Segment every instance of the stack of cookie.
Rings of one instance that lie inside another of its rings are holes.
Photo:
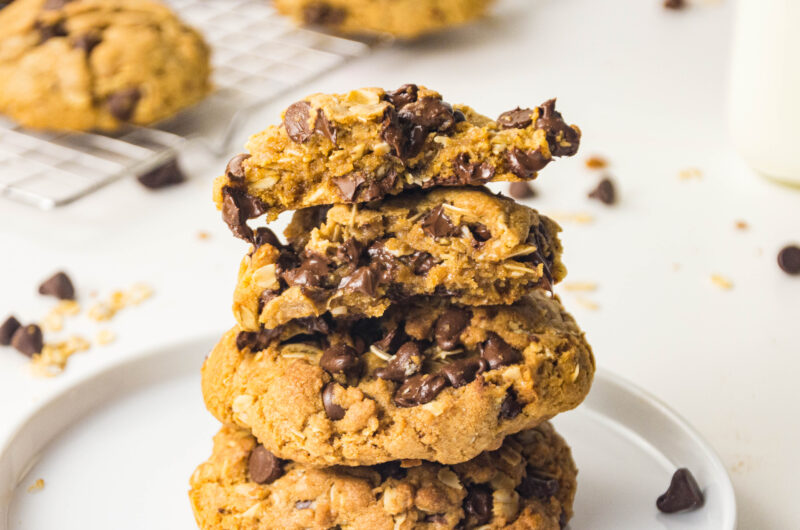
[[[574,155],[581,137],[578,128],[567,125],[551,100],[534,109],[514,109],[492,120],[465,106],[446,104],[438,93],[410,84],[392,92],[367,88],[340,95],[314,95],[287,108],[281,123],[251,137],[247,154],[235,156],[215,185],[215,199],[233,233],[252,244],[241,264],[233,307],[237,323],[211,352],[203,368],[203,391],[207,407],[225,426],[216,437],[212,457],[192,475],[190,496],[200,528],[288,528],[408,529],[415,528],[563,528],[572,513],[576,471],[569,449],[546,420],[579,404],[590,389],[595,361],[580,329],[550,290],[565,274],[556,222],[483,187],[486,182],[530,180],[555,157]],[[265,214],[269,221],[285,210],[295,210],[282,243],[266,226],[251,227],[247,221]]]

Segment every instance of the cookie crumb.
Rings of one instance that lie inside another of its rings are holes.
[[[597,288],[597,284],[593,282],[566,282],[562,285],[565,291],[595,291]]]
[[[594,311],[599,310],[600,306],[596,303],[592,301],[587,298],[580,296],[576,296],[575,300],[580,306],[588,310]]]
[[[586,167],[594,170],[603,169],[607,167],[608,163],[606,159],[597,155],[593,155],[586,159],[585,162]]]
[[[112,343],[116,338],[114,332],[108,329],[104,329],[99,331],[95,336],[95,343],[99,345],[106,345]]]
[[[738,220],[735,224],[736,229],[741,230],[743,231],[748,229],[749,227],[748,223],[742,220]]]
[[[210,239],[211,236],[209,232],[205,231],[199,231],[197,234],[197,238],[200,240],[206,240]]]
[[[729,280],[723,276],[719,274],[712,274],[711,279],[712,283],[718,287],[725,290],[731,290],[733,287],[733,283]]]
[[[672,270],[675,272],[679,271],[681,269],[682,265],[679,263],[673,263],[672,266]]]
[[[681,180],[698,179],[702,178],[702,171],[697,168],[687,168],[680,171],[678,175]]]
[[[35,493],[45,488],[45,483],[43,479],[39,477],[32,485],[28,487],[27,492],[30,493]]]

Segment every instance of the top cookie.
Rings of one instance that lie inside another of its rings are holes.
[[[299,0],[277,0],[273,2],[278,11],[293,18],[300,24],[306,24],[324,26],[345,34],[387,33],[406,39],[410,39],[448,27],[466,23],[482,15],[490,4],[492,0]]]
[[[265,214],[271,221],[282,211],[322,205],[369,202],[409,189],[442,186],[480,185],[490,181],[513,181],[533,179],[554,157],[575,155],[579,146],[580,129],[567,125],[551,100],[533,109],[514,109],[492,120],[463,105],[450,106],[436,92],[414,85],[405,85],[393,92],[369,88],[334,95],[316,94],[292,105],[285,111],[281,123],[251,137],[247,145],[249,153],[237,155],[229,162],[225,174],[215,181],[214,198],[226,222],[237,235],[250,233],[244,227],[247,220]]]
[[[202,99],[210,90],[209,49],[199,34],[185,25],[164,5],[145,0],[17,0],[0,11],[0,110],[26,127],[65,130],[114,130],[126,123],[146,125],[168,117]]]

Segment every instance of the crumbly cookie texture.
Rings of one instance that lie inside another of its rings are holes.
[[[463,24],[482,16],[493,0],[275,0],[274,4],[278,11],[293,18],[299,24],[325,26],[346,34],[387,33],[406,39],[410,39],[449,27]]]
[[[237,236],[250,240],[253,236],[246,220],[265,214],[271,221],[282,211],[322,205],[369,202],[408,189],[438,186],[480,185],[490,181],[530,180],[555,157],[575,155],[579,146],[580,129],[566,124],[552,100],[532,109],[514,109],[492,120],[463,105],[450,106],[436,92],[414,85],[405,85],[392,93],[375,87],[355,90],[345,94],[316,94],[292,105],[283,113],[283,122],[251,137],[246,147],[249,152],[232,157],[225,174],[215,180],[214,199],[226,222]]]
[[[250,331],[275,328],[293,319],[319,316],[329,312],[334,316],[380,316],[391,304],[415,295],[447,295],[453,302],[470,305],[511,304],[536,287],[548,288],[565,276],[566,271],[560,259],[561,246],[556,234],[561,230],[555,222],[508,198],[492,194],[484,188],[441,188],[430,191],[411,192],[376,203],[309,208],[297,212],[285,232],[290,244],[282,245],[266,228],[259,228],[252,251],[243,259],[234,296],[233,312],[242,328]]]
[[[199,34],[185,25],[164,5],[146,0],[16,0],[0,11],[0,110],[26,127],[63,130],[114,130],[126,123],[146,125],[168,117],[202,99],[210,90],[209,50]]]
[[[226,425],[215,437],[213,451],[209,460],[199,466],[191,477],[189,497],[200,529],[237,529],[241,530],[346,528],[351,530],[472,529],[561,530],[572,516],[577,471],[568,446],[547,422],[537,427],[508,437],[498,450],[484,453],[467,462],[450,466],[429,462],[394,462],[372,467],[336,467],[317,470],[297,463],[276,461],[247,431]]]
[[[572,317],[564,311],[559,300],[539,291],[510,306],[462,307],[440,298],[393,306],[381,319],[330,322],[324,319],[307,320],[292,333],[244,332],[236,327],[224,336],[204,364],[202,382],[206,406],[220,421],[250,429],[267,448],[280,457],[316,466],[342,465],[372,465],[398,459],[423,459],[449,464],[467,461],[481,452],[498,448],[505,436],[527,429],[581,403],[590,388],[595,368],[592,351]]]

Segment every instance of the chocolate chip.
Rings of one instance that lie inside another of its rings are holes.
[[[394,151],[397,156],[401,158],[405,158],[405,144],[406,140],[403,133],[403,129],[399,122],[396,110],[392,107],[388,107],[384,113],[382,122],[381,137]]]
[[[516,363],[522,360],[522,356],[520,352],[512,347],[499,336],[494,333],[489,333],[488,338],[480,347],[482,357],[487,360],[491,369],[495,369]]]
[[[360,375],[363,367],[363,362],[354,349],[345,344],[339,343],[331,346],[325,349],[320,360],[320,365],[323,369],[332,374],[344,374],[348,376],[356,377]]]
[[[262,329],[257,332],[251,332],[241,331],[237,334],[236,341],[237,349],[241,351],[247,348],[252,352],[262,351],[268,347],[269,343],[279,336],[282,331],[281,326],[273,329]]]
[[[520,496],[527,499],[532,498],[544,499],[545,500],[554,496],[558,493],[560,485],[557,479],[544,476],[540,474],[529,465],[526,470],[526,474],[516,489]]]
[[[596,199],[607,205],[613,205],[616,201],[616,191],[612,181],[608,178],[604,178],[598,183],[597,187],[588,194],[588,197]]]
[[[338,132],[334,125],[330,123],[330,122],[322,110],[323,109],[318,109],[315,124],[315,131],[321,134],[330,140],[334,144],[336,144]]]
[[[502,129],[519,128],[525,128],[531,125],[532,121],[533,111],[530,109],[522,109],[518,107],[516,109],[502,113],[497,120]]]
[[[510,196],[516,199],[523,199],[535,197],[537,194],[533,187],[527,182],[511,182],[509,185],[509,192]]]
[[[486,524],[492,519],[493,497],[490,486],[481,483],[468,487],[467,497],[466,495],[463,506],[466,518],[466,523],[469,528]]]
[[[248,469],[250,480],[259,484],[267,484],[275,481],[283,475],[283,462],[270,452],[263,445],[259,444],[251,452],[248,461]]]
[[[422,227],[424,232],[428,235],[435,238],[456,236],[461,233],[459,229],[452,222],[449,217],[445,214],[443,206],[439,206],[429,211],[422,221]]]
[[[402,345],[384,367],[380,368],[375,371],[375,376],[380,378],[397,382],[402,382],[421,370],[423,359],[418,344],[412,341],[409,341]]]
[[[336,384],[330,381],[323,389],[322,394],[322,398],[324,409],[327,415],[331,420],[336,421],[341,420],[345,415],[345,410],[334,402],[334,391]]]
[[[400,158],[408,159],[416,157],[422,150],[428,135],[428,130],[420,125],[412,125],[408,128],[408,132],[406,136],[407,139],[405,144],[404,153]]]
[[[794,245],[790,245],[783,248],[779,253],[777,259],[779,267],[788,274],[792,275],[796,275],[800,274],[800,247]]]
[[[356,270],[353,274],[347,276],[341,280],[340,287],[346,291],[351,292],[359,292],[371,297],[376,295],[377,280],[375,272],[369,266],[362,266]]]
[[[411,256],[408,263],[415,275],[422,275],[428,273],[432,267],[436,264],[436,261],[430,253],[420,251],[416,251]]]
[[[358,263],[362,250],[362,246],[355,238],[349,238],[336,249],[336,258],[345,265],[354,266]]]
[[[230,159],[226,167],[226,176],[232,183],[239,184],[243,183],[246,175],[244,164],[244,161],[250,158],[250,154],[243,153],[237,155]]]
[[[489,240],[492,236],[491,231],[484,225],[480,223],[477,223],[468,227],[475,240],[479,243],[483,243]]]
[[[376,241],[367,249],[367,253],[371,261],[370,267],[374,270],[377,275],[377,279],[378,283],[385,284],[392,282],[396,275],[400,265],[397,258],[386,249],[384,241]]]
[[[267,244],[278,249],[283,248],[277,236],[268,227],[258,227],[255,232],[253,239],[253,243],[256,248],[259,248],[264,245]]]
[[[137,105],[141,97],[141,93],[138,88],[130,87],[113,92],[108,96],[106,101],[108,109],[112,116],[123,122],[130,120],[134,113]]]
[[[410,103],[417,101],[418,95],[418,87],[414,84],[404,84],[395,91],[386,93],[384,97],[398,110]]]
[[[334,26],[339,24],[346,19],[347,13],[343,8],[338,8],[322,2],[315,2],[307,5],[303,8],[303,18],[306,24],[311,25],[325,25]]]
[[[399,325],[394,325],[394,327],[388,329],[384,334],[381,339],[373,342],[374,346],[383,351],[389,353],[395,352],[401,344],[405,342],[406,338],[405,332],[401,329]]]
[[[522,179],[531,179],[536,176],[536,172],[544,168],[551,160],[544,157],[538,149],[534,151],[526,151],[515,147],[506,152],[506,159],[513,174]]]
[[[686,3],[685,0],[664,0],[663,6],[667,9],[680,10],[686,7]]]
[[[288,135],[293,142],[298,143],[302,143],[308,140],[314,132],[309,123],[311,105],[305,101],[299,101],[289,106],[285,111],[283,123]]]
[[[313,317],[307,317],[295,319],[294,322],[299,326],[303,328],[310,333],[318,333],[326,335],[330,332],[330,325],[324,315],[323,316]]]
[[[417,374],[406,380],[397,390],[394,396],[394,402],[399,407],[411,407],[421,405],[432,401],[448,385],[446,380],[442,375]]]
[[[52,24],[45,24],[37,21],[34,26],[38,30],[40,39],[39,44],[43,43],[52,38],[59,37],[64,37],[68,35],[67,31],[63,24],[63,22],[59,21]]]
[[[41,352],[43,347],[43,337],[41,329],[37,325],[31,324],[32,325],[22,326],[17,329],[12,336],[11,341],[11,346],[29,357]]]
[[[363,202],[368,202],[383,198],[388,193],[393,189],[397,181],[397,172],[392,168],[380,181],[373,181],[368,184],[366,188],[362,188],[362,190],[359,194],[359,200]]]
[[[501,404],[499,415],[499,419],[512,419],[519,415],[522,411],[522,405],[518,402],[516,393],[513,389],[509,388],[506,396]]]
[[[440,372],[455,389],[474,381],[478,374],[488,370],[488,364],[485,359],[474,357],[454,361],[445,365]]]
[[[69,277],[63,272],[57,272],[41,284],[38,289],[39,294],[53,296],[61,300],[75,300],[75,292],[74,287]]]
[[[300,510],[302,510],[310,508],[314,501],[312,500],[301,500],[303,501],[299,501],[295,502],[295,509]]]
[[[253,240],[253,231],[247,224],[247,220],[262,215],[267,209],[266,204],[262,201],[237,188],[224,187],[222,191],[223,197],[222,216],[224,221],[229,227],[235,236],[249,242]]]
[[[495,173],[494,167],[490,164],[486,162],[480,164],[476,163],[470,163],[470,156],[466,153],[461,153],[455,159],[453,163],[453,169],[455,174],[459,180],[459,184],[476,185],[484,184],[492,179]]]
[[[176,159],[171,159],[165,163],[137,177],[138,181],[147,188],[152,189],[158,189],[182,183],[186,179]]]
[[[538,109],[539,113],[536,123],[536,127],[545,130],[550,150],[552,156],[572,156],[577,152],[580,140],[580,133],[571,127],[564,121],[562,116],[559,112],[555,110],[556,98],[544,102]]]
[[[73,42],[73,47],[77,49],[83,50],[87,55],[91,54],[94,48],[102,42],[101,38],[98,34],[94,33],[87,33],[82,35],[77,36]]]
[[[279,296],[280,292],[275,290],[269,289],[264,289],[259,296],[258,301],[258,313],[260,313],[267,304],[272,300]]]
[[[696,509],[702,506],[704,502],[704,496],[698,484],[690,471],[686,468],[680,468],[674,473],[668,490],[657,499],[657,508],[664,513],[673,513],[681,511],[692,510]]]
[[[337,186],[343,198],[351,203],[355,200],[359,186],[364,183],[365,177],[360,172],[353,172],[349,174],[341,177],[334,178],[333,181]]]
[[[435,131],[445,133],[450,131],[455,126],[455,119],[452,107],[440,99],[432,97],[423,97],[423,98],[405,105],[398,112],[398,116],[401,122],[405,121],[422,127],[430,131]]]
[[[450,351],[456,348],[460,342],[460,336],[469,323],[471,318],[471,314],[468,310],[459,308],[449,308],[438,318],[435,324],[434,336],[437,344],[442,350]]]
[[[307,254],[301,262],[299,266],[291,270],[284,272],[281,276],[287,284],[291,286],[296,285],[302,287],[322,287],[327,275],[329,271],[328,267],[329,263],[327,258],[317,254]]]
[[[7,346],[11,344],[12,337],[14,334],[21,326],[20,322],[12,315],[7,318],[0,327],[0,345]]]

